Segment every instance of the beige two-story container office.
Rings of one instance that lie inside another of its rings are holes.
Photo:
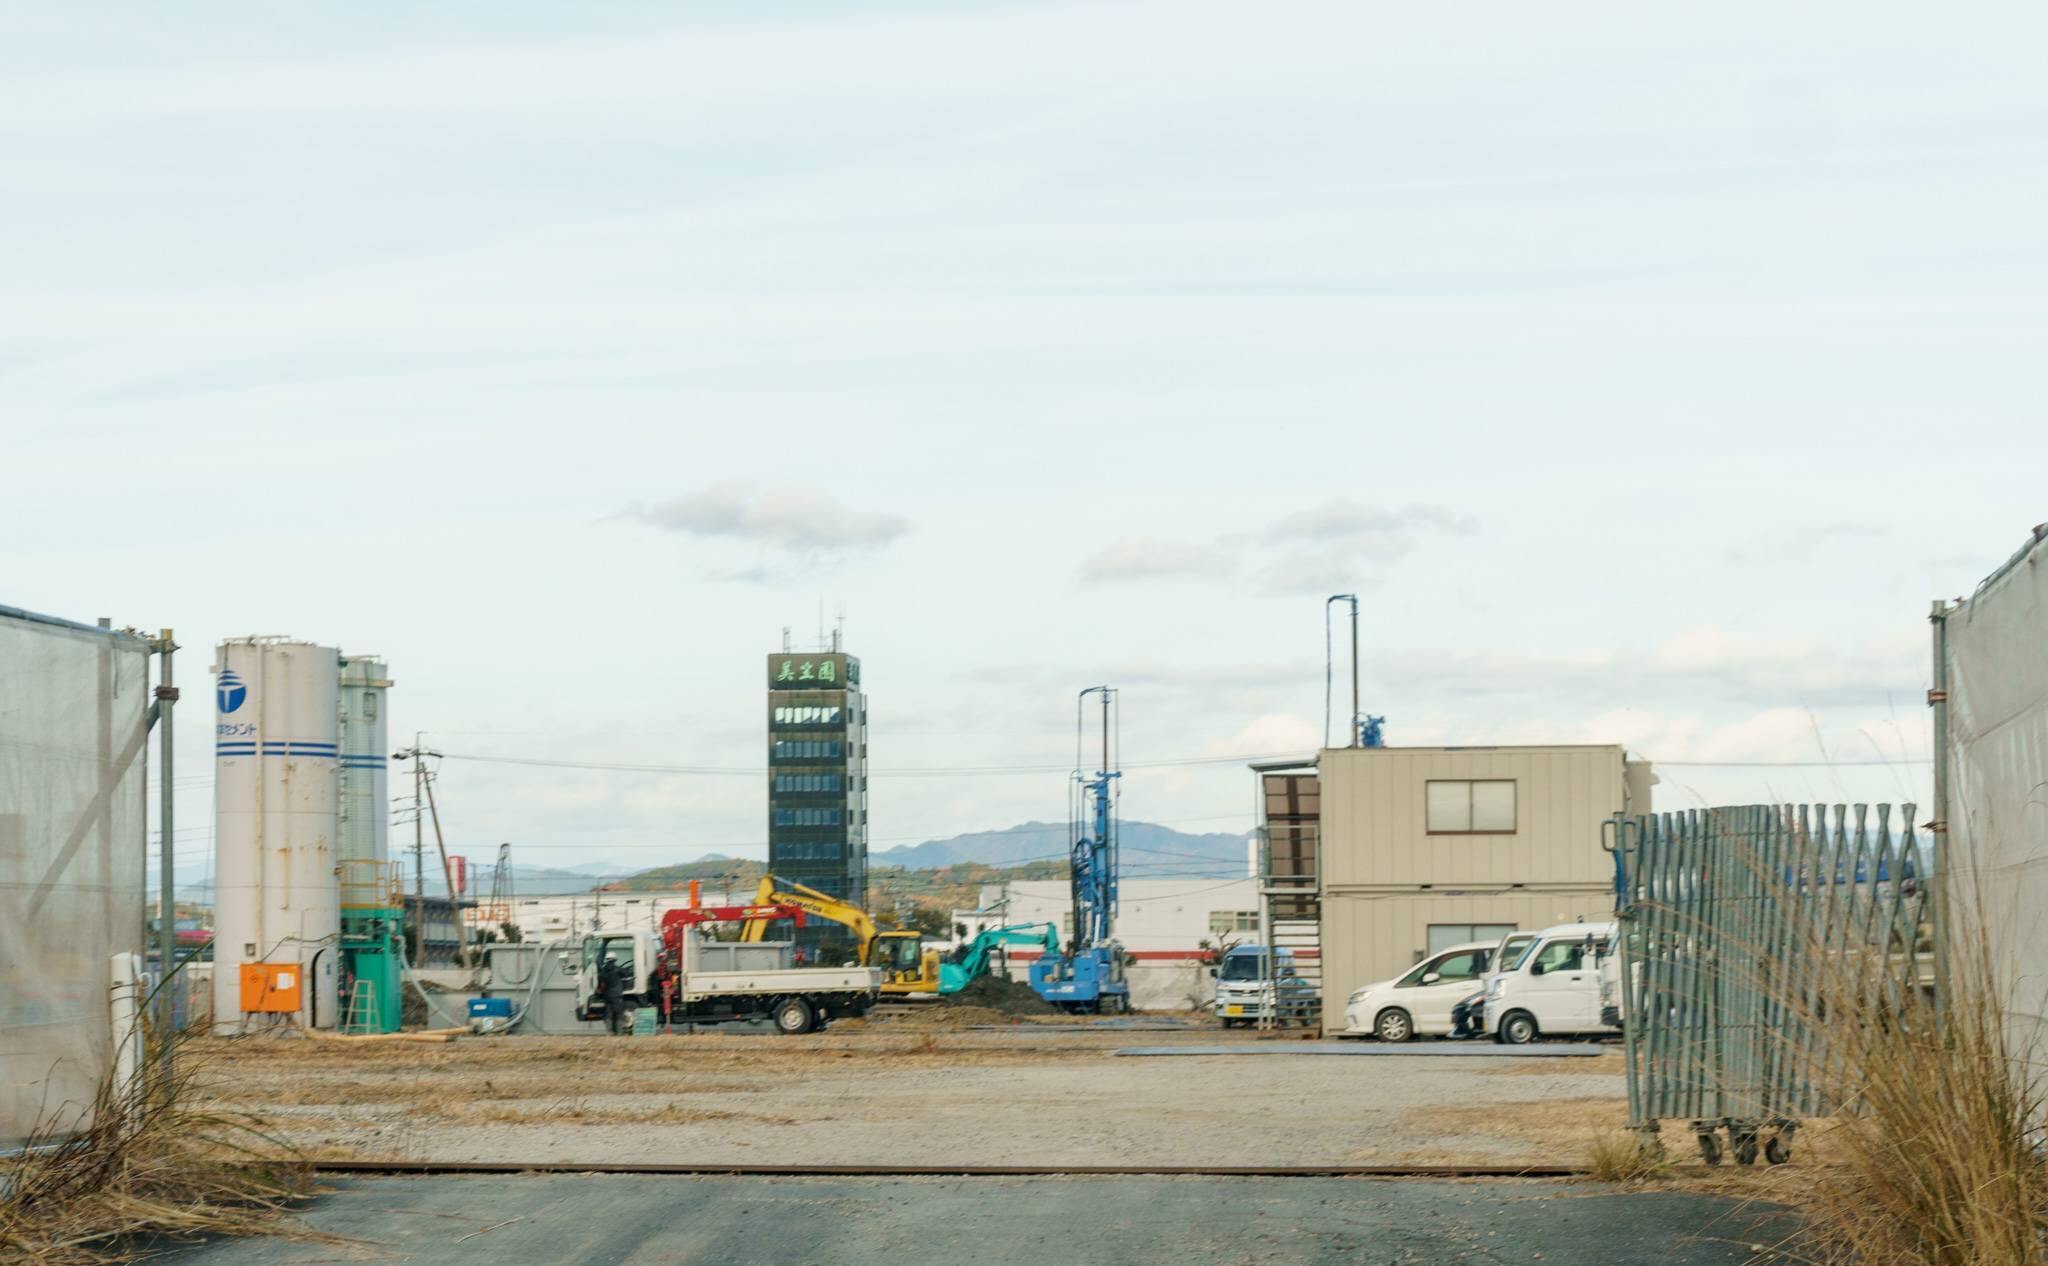
[[[1326,749],[1318,758],[1322,967],[1325,1026],[1341,1030],[1346,996],[1360,986],[1399,975],[1435,948],[1586,918],[1589,922],[1612,918],[1612,861],[1602,847],[1602,825],[1613,813],[1650,811],[1651,769],[1616,745],[1526,747],[1401,747]]]

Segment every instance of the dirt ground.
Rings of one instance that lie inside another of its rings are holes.
[[[878,1024],[802,1037],[738,1034],[627,1038],[465,1037],[444,1045],[318,1042],[293,1038],[208,1040],[197,1047],[220,1102],[255,1113],[279,1136],[322,1157],[559,1162],[638,1160],[686,1163],[1313,1164],[1581,1162],[1593,1135],[1619,1127],[1625,1116],[1621,1057],[1475,1060],[1426,1056],[1114,1058],[1119,1046],[1263,1042],[1282,1050],[1293,1040],[1203,1026],[1180,1032],[1123,1032],[1067,1023],[980,1030]]]

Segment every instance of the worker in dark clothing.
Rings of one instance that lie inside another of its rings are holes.
[[[598,985],[602,997],[606,1023],[612,1036],[621,1033],[624,1014],[623,986],[622,975],[616,957],[607,955],[598,968]]]

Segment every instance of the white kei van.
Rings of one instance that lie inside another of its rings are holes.
[[[1614,973],[1602,973],[1603,960],[1612,957],[1615,923],[1570,923],[1534,932],[1516,932],[1503,939],[1486,982],[1483,1029],[1505,1044],[1524,1044],[1546,1035],[1600,1035],[1620,1032],[1607,1005]]]

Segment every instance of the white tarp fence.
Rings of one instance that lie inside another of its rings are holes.
[[[0,1151],[16,1147],[38,1122],[72,1125],[91,1107],[98,1084],[116,1056],[109,1007],[111,955],[142,949],[146,862],[145,751],[149,725],[149,644],[143,639],[45,620],[0,607]]]
[[[1948,668],[1948,880],[1958,968],[1967,963],[1983,934],[1995,988],[2005,1004],[2012,1049],[2041,1075],[2048,1050],[2048,859],[2048,535],[2038,528],[2033,540],[1944,619]]]

